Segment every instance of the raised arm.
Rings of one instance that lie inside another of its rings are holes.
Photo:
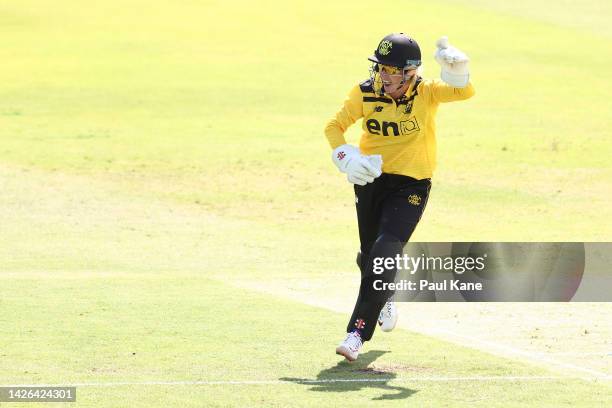
[[[437,48],[434,57],[441,67],[441,72],[440,76],[443,82],[435,81],[432,90],[432,95],[435,100],[439,102],[449,102],[467,99],[474,95],[474,88],[470,81],[469,66],[469,58],[465,53],[449,44],[448,38],[444,36],[439,39],[436,44]]]

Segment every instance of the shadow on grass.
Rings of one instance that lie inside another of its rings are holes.
[[[393,391],[394,393],[385,394],[372,399],[377,400],[389,400],[404,399],[409,397],[418,391],[403,387],[389,385],[388,382],[396,378],[397,374],[393,372],[383,371],[379,371],[368,366],[387,351],[371,350],[359,356],[357,361],[350,363],[344,360],[332,367],[322,370],[315,379],[293,378],[283,377],[278,380],[311,386],[310,391],[325,392],[344,392],[359,391],[363,389],[370,388]]]

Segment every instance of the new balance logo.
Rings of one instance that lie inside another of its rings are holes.
[[[338,152],[337,156],[338,160],[343,160],[346,156],[346,155],[343,151],[339,151],[341,152]]]

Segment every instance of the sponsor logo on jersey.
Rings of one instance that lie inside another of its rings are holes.
[[[406,108],[404,109],[404,113],[408,114],[412,112],[413,100],[408,100],[406,104]]]
[[[415,116],[404,121],[400,121],[399,123],[390,121],[384,121],[380,122],[374,118],[368,119],[365,123],[369,133],[376,135],[390,136],[391,135],[396,136],[405,135],[409,135],[420,130],[418,123]]]
[[[407,135],[415,131],[419,130],[418,124],[415,117],[405,121],[401,121],[400,124],[400,130],[403,135]]]
[[[375,112],[382,112],[383,108],[382,106],[376,106],[374,109]]]

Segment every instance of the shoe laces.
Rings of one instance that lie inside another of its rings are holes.
[[[390,319],[393,311],[393,305],[391,302],[387,302],[383,308],[380,312],[381,316]]]
[[[387,302],[385,306],[385,309],[388,317],[390,318],[392,314],[393,307],[393,303],[391,302]]]
[[[345,341],[351,350],[357,351],[362,345],[361,336],[360,338],[359,334],[353,333],[349,333],[346,338]]]

